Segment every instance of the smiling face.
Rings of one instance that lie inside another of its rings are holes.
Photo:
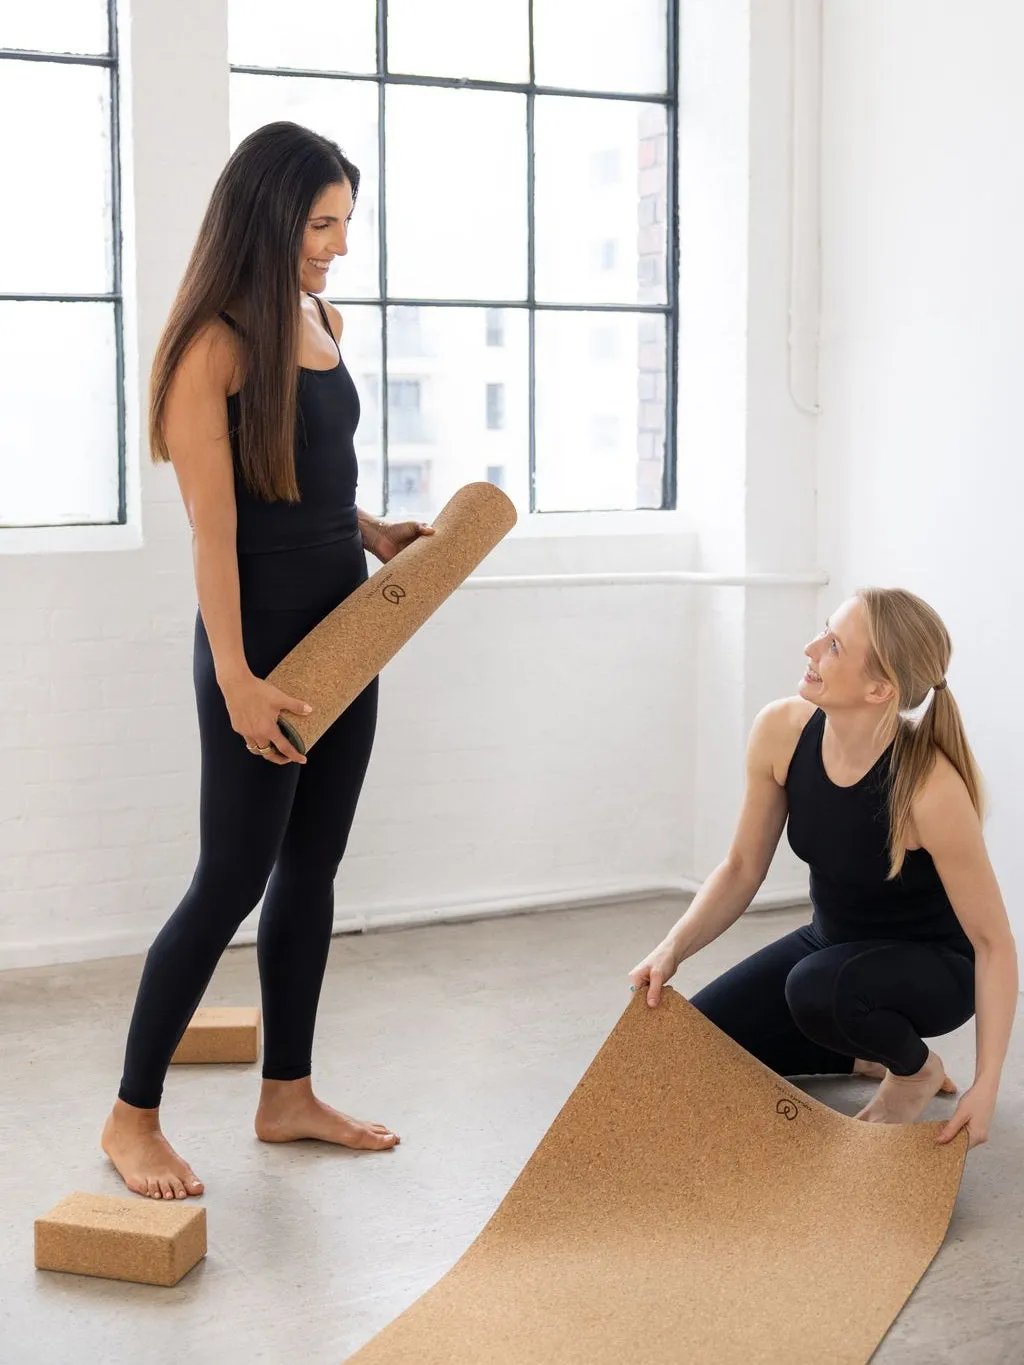
[[[326,287],[329,269],[335,257],[347,255],[347,228],[353,209],[353,196],[351,186],[347,180],[326,187],[312,204],[303,237],[300,258],[300,288],[305,292],[317,294],[323,292]]]
[[[805,647],[808,668],[799,686],[799,695],[827,712],[885,705],[892,701],[894,689],[890,683],[872,676],[868,670],[870,643],[866,611],[862,599],[854,597],[843,603],[826,624],[825,630]]]

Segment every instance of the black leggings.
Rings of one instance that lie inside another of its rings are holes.
[[[965,954],[935,943],[902,941],[862,941],[828,945],[811,924],[786,935],[735,966],[692,997],[693,1006],[774,1072],[786,1076],[851,1073],[855,1057],[883,1064],[896,1075],[912,1075],[924,1065],[929,1050],[921,1038],[945,1035],[970,1019],[974,1012],[974,964]]]
[[[159,1105],[166,1068],[222,954],[240,924],[264,896],[258,931],[257,953],[262,999],[265,1079],[294,1080],[310,1075],[314,1025],[333,924],[333,884],[346,844],[372,748],[376,722],[377,684],[375,679],[311,749],[306,764],[275,765],[247,751],[243,738],[232,730],[203,624],[197,617],[194,650],[194,677],[201,743],[200,853],[192,884],[148,952],[128,1036],[120,1099],[148,1109]],[[254,673],[264,677],[313,625],[367,576],[359,534],[320,549],[240,558],[242,620],[247,662]]]

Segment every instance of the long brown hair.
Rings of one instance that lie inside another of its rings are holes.
[[[899,875],[905,859],[914,802],[941,751],[961,776],[979,818],[983,816],[984,800],[980,774],[967,738],[959,708],[945,681],[952,649],[949,633],[936,611],[920,598],[904,590],[868,588],[856,593],[866,609],[869,637],[868,674],[888,681],[895,689],[890,722],[896,729],[890,769],[890,879]],[[931,691],[931,700],[916,721],[906,714],[923,706]]]
[[[158,462],[170,459],[164,433],[165,404],[176,369],[198,332],[231,305],[249,323],[240,339],[243,352],[244,382],[239,395],[238,438],[242,475],[251,491],[267,500],[298,500],[294,456],[300,328],[299,294],[300,254],[309,213],[315,200],[329,185],[348,182],[356,198],[360,173],[333,142],[292,122],[274,122],[254,131],[238,145],[217,181],[153,362],[150,390],[149,435],[152,459]]]

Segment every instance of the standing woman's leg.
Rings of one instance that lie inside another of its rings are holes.
[[[193,880],[182,901],[158,935],[146,958],[130,1027],[118,1101],[104,1132],[103,1147],[131,1189],[164,1198],[195,1192],[195,1176],[161,1136],[158,1111],[167,1064],[228,942],[262,895],[285,830],[300,771],[297,765],[276,766],[248,752],[241,737],[232,730],[224,699],[216,681],[209,644],[200,620],[196,625],[194,672],[201,744],[200,855]]]
[[[376,679],[353,702],[313,748],[301,776],[284,839],[261,913],[258,946],[264,1025],[264,1082],[256,1123],[257,1134],[266,1141],[284,1141],[302,1137],[316,1137],[348,1146],[378,1148],[394,1146],[398,1138],[382,1125],[353,1120],[321,1103],[311,1092],[312,1045],[319,997],[330,944],[334,914],[334,880],[346,847],[372,749],[376,725],[378,686]]]

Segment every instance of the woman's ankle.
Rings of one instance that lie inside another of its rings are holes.
[[[279,1080],[267,1078],[262,1078],[260,1097],[260,1104],[270,1106],[292,1104],[313,1098],[311,1074],[292,1080]]]
[[[115,1099],[111,1115],[112,1119],[120,1125],[145,1129],[160,1130],[160,1107],[145,1108],[133,1105],[119,1097]]]

